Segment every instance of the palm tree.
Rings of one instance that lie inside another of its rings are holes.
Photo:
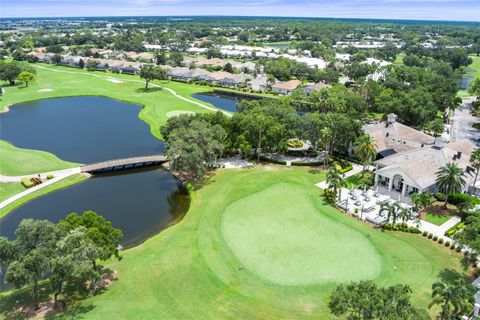
[[[411,210],[404,207],[399,206],[398,211],[398,215],[400,218],[402,222],[402,223],[406,223],[406,221],[410,219],[412,215],[411,212]]]
[[[343,175],[334,167],[336,166],[332,166],[328,172],[326,178],[326,180],[329,186],[328,188],[334,191],[335,196],[340,196],[340,193],[338,192],[342,187],[346,186],[346,182],[343,179]]]
[[[470,159],[470,163],[472,167],[476,169],[476,173],[474,181],[472,186],[475,187],[479,173],[480,169],[480,148],[476,148],[472,153]]]
[[[425,193],[418,194],[416,193],[411,196],[411,199],[414,205],[415,210],[416,212],[420,212],[423,210],[431,203],[432,199],[431,195],[427,192],[423,192]]]
[[[393,203],[385,202],[380,205],[380,209],[379,213],[381,217],[386,215],[387,221],[388,224],[390,222],[390,218],[392,218],[392,224],[395,224],[400,212],[401,206],[397,203]]]
[[[376,156],[377,152],[377,147],[369,135],[366,134],[359,137],[355,142],[354,151],[358,158],[362,161],[363,165],[363,172],[366,172],[366,167],[372,163]]]
[[[465,174],[461,168],[454,163],[449,163],[439,169],[436,174],[437,177],[435,182],[438,189],[446,195],[444,206],[445,210],[447,207],[448,198],[449,194],[461,192],[465,184]]]
[[[474,291],[473,287],[463,278],[459,278],[451,281],[442,280],[433,284],[432,287],[432,300],[430,307],[434,305],[441,305],[442,310],[440,316],[442,320],[451,319],[451,315],[456,315],[465,309],[473,297]]]
[[[324,152],[324,170],[326,167],[327,162],[328,164],[329,154],[329,146],[331,142],[332,137],[332,133],[330,129],[331,128],[325,127],[321,129],[320,134],[320,141],[323,146]]]

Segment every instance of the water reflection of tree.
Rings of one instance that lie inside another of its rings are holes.
[[[181,218],[188,211],[190,204],[190,197],[186,188],[179,184],[179,186],[174,192],[170,193],[167,199],[169,206],[169,212],[172,217],[174,221]]]

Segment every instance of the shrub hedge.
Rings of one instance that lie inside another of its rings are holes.
[[[409,227],[408,225],[404,224],[395,225],[391,224],[382,224],[381,226],[383,230],[398,231],[410,233],[419,234],[422,232],[420,230],[414,227]]]
[[[22,185],[26,188],[30,188],[30,187],[34,186],[34,183],[30,181],[31,180],[27,177],[23,177],[21,181]]]
[[[459,230],[464,226],[464,222],[460,222],[458,223],[446,231],[444,235],[448,237],[451,237]]]
[[[456,205],[467,202],[473,204],[471,205],[476,205],[480,204],[480,199],[470,195],[461,193],[454,193],[449,195],[449,203]]]
[[[434,194],[434,197],[439,201],[445,201],[446,199],[446,198],[445,194],[438,192]]]

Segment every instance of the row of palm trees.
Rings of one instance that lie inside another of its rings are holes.
[[[394,226],[396,223],[398,219],[403,223],[405,223],[412,218],[412,211],[409,209],[402,206],[396,202],[392,203],[388,202],[385,202],[380,205],[379,215],[386,218],[386,222],[387,224],[391,222]]]

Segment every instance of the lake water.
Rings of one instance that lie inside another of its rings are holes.
[[[11,107],[9,112],[0,114],[0,137],[20,148],[38,149],[50,152],[64,160],[81,163],[91,163],[105,160],[163,153],[164,144],[150,133],[149,125],[138,119],[140,106],[102,97],[71,97],[69,98],[57,98],[21,103]]]
[[[9,112],[0,114],[0,137],[19,147],[37,149],[51,152],[63,159],[83,163],[90,163],[103,160],[162,153],[165,144],[151,135],[148,125],[138,119],[139,106],[101,97],[74,97],[49,99],[19,104],[11,107]],[[24,218],[46,219],[55,222],[72,212],[80,213],[86,210],[92,210],[102,215],[116,227],[122,229],[124,235],[123,246],[132,246],[159,232],[170,223],[183,215],[188,208],[189,200],[180,183],[170,172],[160,168],[145,170],[127,171],[110,175],[99,175],[77,185],[53,192],[33,200],[19,207],[0,220],[0,234],[12,238],[19,222]]]
[[[56,222],[73,212],[80,213],[87,210],[92,210],[104,216],[106,220],[111,221],[114,227],[121,229],[125,235],[122,243],[125,247],[136,245],[160,231],[172,222],[181,218],[188,208],[189,203],[187,195],[180,183],[169,171],[158,169],[124,171],[120,173],[99,175],[65,189],[61,189],[30,201],[14,210],[0,221],[0,235],[10,238],[14,238],[14,232],[21,220],[25,218],[44,219]]]
[[[200,93],[192,94],[192,97],[207,103],[209,103],[218,108],[221,109],[232,112],[237,112],[237,104],[241,102],[241,100],[233,96],[217,93],[212,93],[206,92],[208,93]]]

